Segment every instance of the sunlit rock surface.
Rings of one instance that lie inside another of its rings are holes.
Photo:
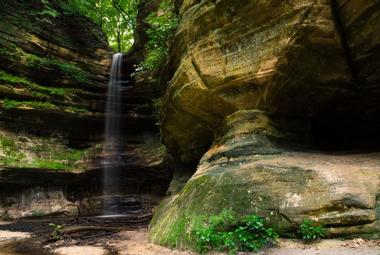
[[[171,51],[171,57],[162,84],[165,88],[162,122],[163,141],[177,162],[199,164],[195,173],[181,191],[164,201],[153,219],[150,230],[150,237],[155,242],[172,246],[192,246],[191,233],[200,216],[217,215],[224,207],[242,214],[255,213],[269,218],[271,224],[283,235],[294,235],[299,224],[306,218],[327,225],[330,235],[359,235],[379,237],[379,218],[380,162],[378,133],[379,125],[379,62],[380,7],[378,3],[370,0],[336,1],[274,1],[270,0],[258,1],[186,1],[178,1],[181,19]]]

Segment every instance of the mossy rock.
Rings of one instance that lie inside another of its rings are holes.
[[[164,200],[154,216],[150,226],[149,235],[153,242],[164,245],[183,248],[195,248],[192,233],[198,224],[213,215],[217,215],[224,209],[232,210],[239,216],[254,214],[264,217],[275,230],[284,236],[293,237],[297,236],[296,230],[305,219],[311,220],[317,224],[329,226],[329,236],[348,236],[352,235],[375,236],[380,230],[379,226],[378,202],[380,183],[380,160],[379,153],[367,154],[339,154],[311,151],[301,152],[281,146],[281,140],[289,137],[276,129],[264,112],[255,110],[237,112],[227,117],[224,125],[214,143],[201,160],[195,173],[179,193]]]

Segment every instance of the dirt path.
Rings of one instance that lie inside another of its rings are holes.
[[[67,239],[47,244],[32,235],[38,233],[33,231],[34,228],[41,229],[41,222],[26,226],[22,226],[31,233],[23,232],[19,232],[20,227],[16,224],[9,230],[0,230],[0,255],[69,255],[194,255],[198,253],[186,251],[171,250],[148,242],[148,230],[146,225],[142,225],[138,227],[130,228],[127,230],[89,239],[85,242],[81,239]],[[275,247],[266,249],[256,254],[259,255],[380,255],[380,240],[376,241],[371,241],[362,239],[344,240],[330,239],[310,244],[306,244],[298,240],[294,240],[280,239]],[[21,239],[21,241],[14,241]]]
[[[119,253],[121,255],[178,255],[188,255],[197,254],[192,252],[180,251],[174,251],[167,248],[152,244],[148,242],[148,237],[147,228],[140,228],[135,230],[129,231],[124,231],[118,234],[120,238],[119,239],[109,244],[114,247]]]
[[[301,241],[295,240],[288,240],[280,239],[278,243],[277,247],[267,249],[255,254],[258,255],[380,255],[380,241],[370,241],[361,239],[347,240],[343,241],[339,240],[325,240],[311,244],[305,244]],[[130,231],[125,231],[118,234],[120,238],[114,242],[109,244],[118,250],[120,255],[192,255],[197,253],[182,251],[175,251],[149,243],[146,228],[141,228],[141,229]]]

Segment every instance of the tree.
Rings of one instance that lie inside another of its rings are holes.
[[[138,0],[60,0],[65,12],[68,14],[79,13],[86,16],[101,27],[106,36],[110,46],[119,52],[127,51],[133,45],[133,35],[136,25],[136,20],[138,4]]]

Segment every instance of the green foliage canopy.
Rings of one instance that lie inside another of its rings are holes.
[[[133,45],[133,34],[135,29],[136,23],[137,12],[139,0],[56,0],[65,15],[74,15],[79,14],[87,17],[100,26],[107,37],[110,46],[115,50],[119,52],[125,52]],[[53,1],[49,0],[41,0],[43,7],[41,14],[57,17],[59,14],[54,8]]]
[[[174,36],[179,21],[174,11],[174,5],[173,1],[167,0],[163,0],[160,4],[158,11],[150,14],[146,20],[146,21],[151,27],[146,31],[148,36],[148,41],[146,47],[147,51],[147,55],[144,60],[139,66],[137,71],[153,71],[158,69],[163,66],[168,57],[169,49],[170,44]]]

